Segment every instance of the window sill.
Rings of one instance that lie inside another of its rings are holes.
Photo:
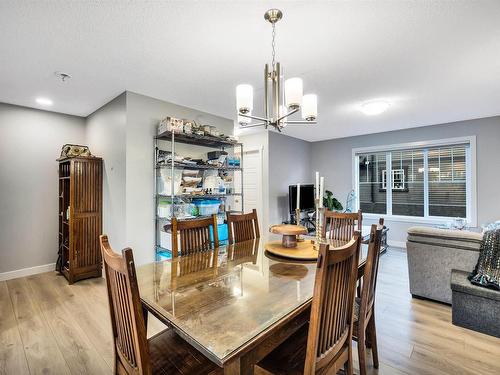
[[[384,221],[389,222],[403,222],[410,223],[433,224],[435,225],[440,224],[445,224],[450,222],[454,220],[454,218],[448,217],[433,217],[429,218],[417,217],[406,216],[392,215],[376,214],[368,213],[363,213],[363,218],[374,220],[378,220],[380,218],[384,218]],[[470,227],[476,227],[477,223],[472,222],[469,220],[467,220]]]

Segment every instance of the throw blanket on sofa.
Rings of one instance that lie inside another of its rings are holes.
[[[473,272],[468,277],[471,282],[472,283],[477,285],[500,290],[500,229],[496,229],[485,232],[480,248],[480,252],[478,262]]]

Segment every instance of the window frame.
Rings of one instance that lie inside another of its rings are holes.
[[[352,148],[352,185],[356,195],[355,204],[356,211],[360,207],[359,198],[359,155],[373,153],[386,153],[386,170],[392,170],[391,151],[414,149],[422,149],[424,153],[424,169],[428,171],[428,148],[442,147],[467,144],[466,151],[466,219],[470,226],[477,226],[477,183],[476,174],[477,170],[476,155],[476,136],[466,136],[453,138],[423,141],[377,146],[356,148]],[[424,217],[412,216],[392,215],[392,189],[386,189],[386,201],[387,209],[386,214],[381,214],[363,213],[364,218],[375,219],[381,217],[389,221],[393,221],[436,224],[449,222],[453,217],[429,216],[429,180],[427,171],[424,175]],[[392,172],[387,175],[386,184],[392,187]]]

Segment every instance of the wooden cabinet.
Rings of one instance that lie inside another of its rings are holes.
[[[99,236],[102,232],[102,158],[91,158],[75,157],[59,159],[59,231],[60,271],[68,280],[70,284],[82,279],[92,277],[100,277],[102,273],[102,263],[99,245]]]

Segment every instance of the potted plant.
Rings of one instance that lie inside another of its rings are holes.
[[[329,210],[332,211],[342,211],[343,207],[341,203],[334,197],[332,192],[328,190],[325,191],[325,196],[323,199],[323,206]]]

